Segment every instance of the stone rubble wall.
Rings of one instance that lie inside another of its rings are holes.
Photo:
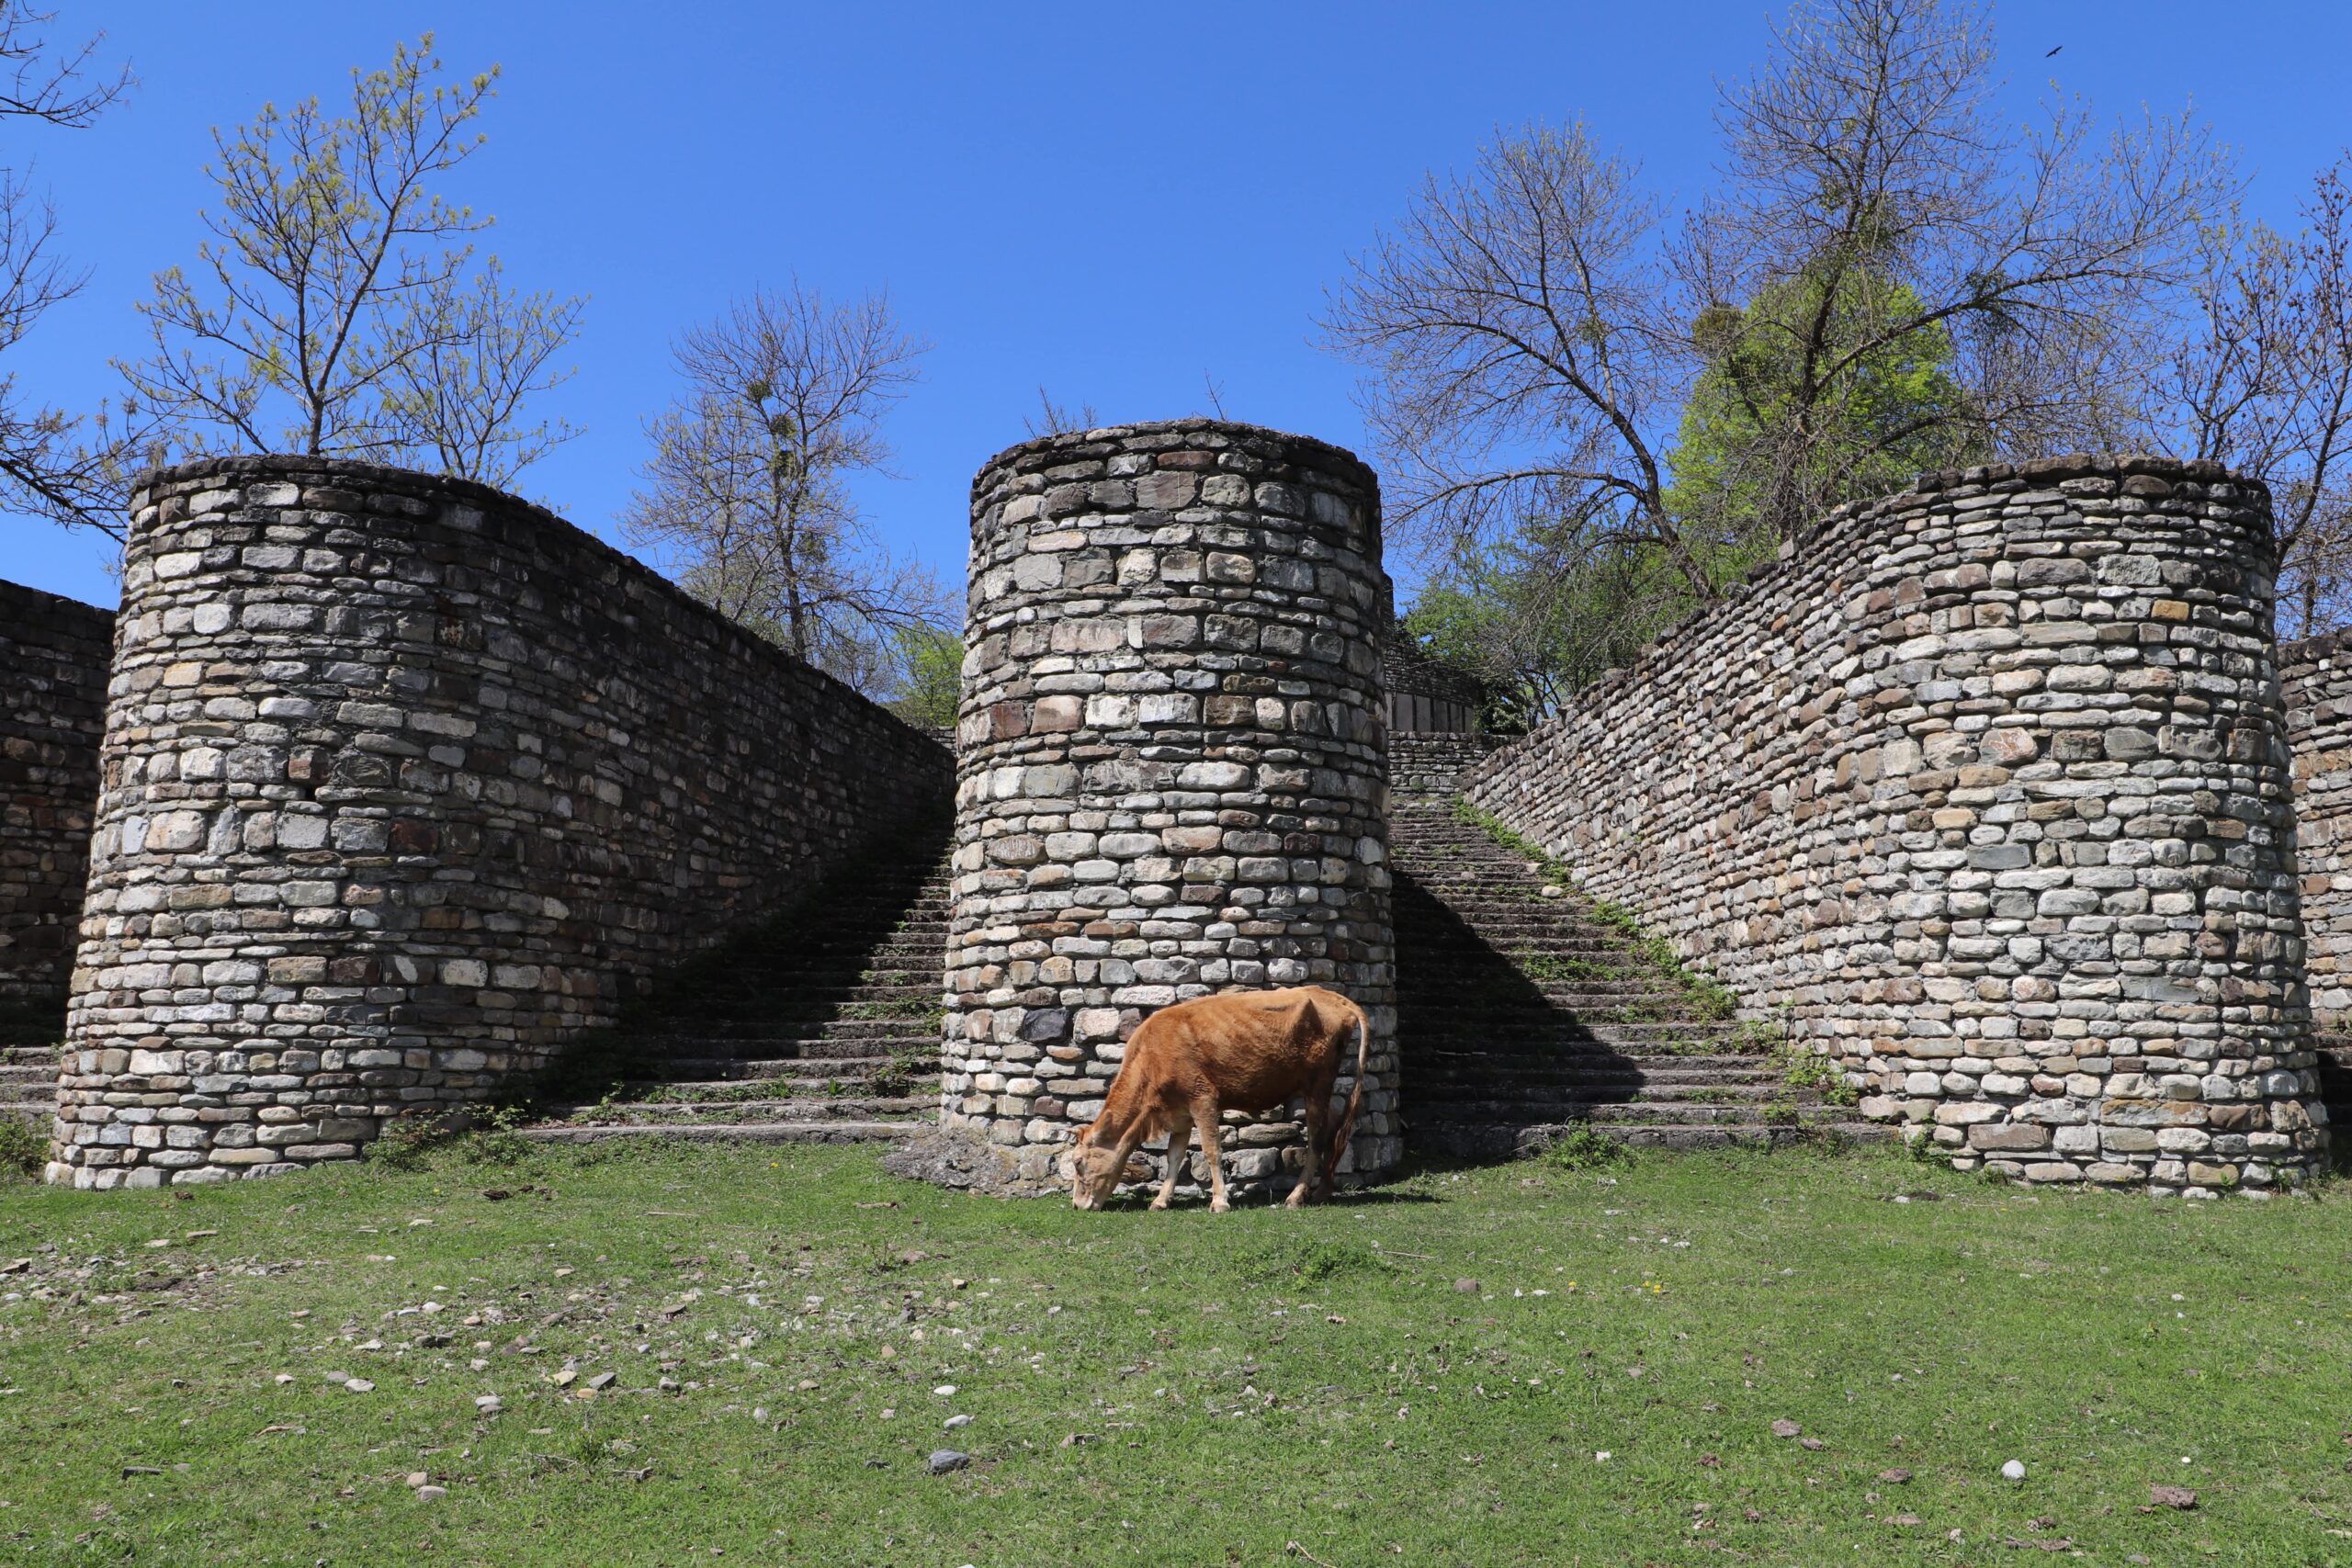
[[[536,506],[477,485],[337,460],[254,457],[199,462],[149,477],[135,498],[51,1179],[87,1187],[216,1180],[356,1156],[394,1117],[442,1111],[509,1093],[661,970],[817,879],[857,844],[948,803],[953,763],[933,739],[727,621],[639,564]]]
[[[1466,733],[1476,729],[1487,693],[1476,678],[1442,664],[1422,652],[1408,634],[1392,624],[1382,640],[1382,682],[1385,696],[1385,719],[1390,735],[1411,732]]]
[[[63,1006],[86,875],[114,618],[111,613],[32,588],[0,581],[0,1003]]]
[[[1222,990],[1320,982],[1364,1006],[1374,1028],[1364,1102],[1344,1170],[1375,1172],[1397,1161],[1393,943],[1385,840],[1380,636],[1385,618],[1376,479],[1353,456],[1315,441],[1243,425],[1193,420],[1078,432],[1014,447],[988,463],[975,480],[943,1097],[945,1121],[979,1126],[1035,1177],[1098,1111],[1133,1028],[1159,1006]],[[1297,1164],[1298,1122],[1279,1117],[1233,1128],[1225,1146],[1243,1187],[1270,1186]]]
[[[2307,948],[2306,971],[2315,1027],[2334,1034],[2352,1033],[2352,633],[2341,632],[2280,646],[2279,658],[2281,684],[2292,751],[2297,840]]]
[[[1868,1115],[1912,1122],[1968,1167],[2035,1180],[2142,1184],[2159,1193],[2273,1190],[2318,1170],[2325,1142],[2305,993],[2287,723],[2278,694],[2267,494],[2213,466],[2137,457],[2070,457],[1925,476],[1914,491],[1837,513],[1775,569],[1581,694],[1577,708],[1497,754],[1471,776],[1468,796],[1576,866],[1589,893],[1626,905],[1741,996],[1750,1013],[1784,1015],[1795,1037],[1845,1067]]]
[[[1392,729],[1388,738],[1389,788],[1393,799],[1433,799],[1458,795],[1473,768],[1510,741],[1508,737],[1469,732],[1402,732]]]

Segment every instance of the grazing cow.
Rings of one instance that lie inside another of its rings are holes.
[[[1197,1127],[1212,1186],[1214,1213],[1229,1209],[1218,1147],[1219,1117],[1224,1111],[1262,1111],[1303,1096],[1307,1131],[1306,1168],[1287,1199],[1292,1207],[1329,1193],[1332,1177],[1351,1138],[1363,1088],[1370,1031],[1363,1011],[1345,997],[1318,986],[1204,997],[1165,1007],[1144,1021],[1133,1033],[1102,1112],[1061,1162],[1078,1209],[1100,1208],[1129,1171],[1129,1160],[1147,1139],[1164,1131],[1169,1151],[1166,1179],[1150,1207],[1166,1208],[1186,1159],[1191,1132]],[[1356,1041],[1355,1081],[1334,1138],[1330,1134],[1330,1100],[1351,1029]]]

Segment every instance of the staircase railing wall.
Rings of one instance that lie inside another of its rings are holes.
[[[1871,1116],[1913,1122],[1957,1159],[2035,1180],[2145,1184],[2162,1192],[2270,1191],[2315,1171],[2324,1145],[2306,999],[2287,728],[2272,628],[2273,558],[2267,493],[2213,466],[2139,457],[2071,457],[1926,476],[1914,491],[1834,513],[1775,567],[1581,694],[1573,710],[1488,760],[1470,775],[1469,797],[1573,863],[1589,893],[1626,906],[1804,1045],[1842,1066]]]
[[[152,475],[135,498],[51,1179],[86,1186],[216,1180],[356,1155],[390,1119],[494,1098],[581,1032],[603,1025],[650,976],[792,895],[864,841],[952,798],[952,758],[936,740],[731,623],[618,552],[534,505],[475,484],[333,460],[260,457],[208,461]]]

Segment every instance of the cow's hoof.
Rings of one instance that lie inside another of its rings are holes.
[[[1148,1206],[1150,1211],[1159,1212],[1167,1210],[1170,1206],[1170,1201],[1166,1196],[1155,1197]]]
[[[1230,1212],[1230,1203],[1225,1199],[1220,1197],[1213,1200],[1210,1205],[1210,1212],[1219,1213]]]

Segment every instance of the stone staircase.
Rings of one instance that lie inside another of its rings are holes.
[[[1495,1158],[1532,1151],[1581,1128],[1631,1145],[1686,1148],[1838,1134],[1857,1139],[1883,1140],[1890,1133],[1791,1082],[1768,1034],[1733,1021],[1725,997],[1692,978],[1566,886],[1555,869],[1500,840],[1450,800],[1399,801],[1392,815],[1403,1109],[1408,1150],[1419,1156]]]
[[[2327,1110],[2330,1131],[2330,1155],[2338,1171],[2352,1172],[2352,1035],[2329,1032],[2328,1028],[2342,1026],[2338,1021],[2323,1027],[2315,1038],[2322,1100]]]
[[[628,1135],[704,1141],[839,1143],[895,1139],[936,1122],[939,1091],[940,1021],[948,908],[947,829],[941,824],[909,833],[843,869],[793,910],[701,957],[667,978],[610,1039],[583,1043],[567,1061],[554,1098],[523,1136],[538,1141],[577,1143]]]
[[[0,1116],[31,1122],[45,1137],[55,1114],[60,1042],[64,1032],[64,1006],[62,998],[47,1003],[0,1001]]]

